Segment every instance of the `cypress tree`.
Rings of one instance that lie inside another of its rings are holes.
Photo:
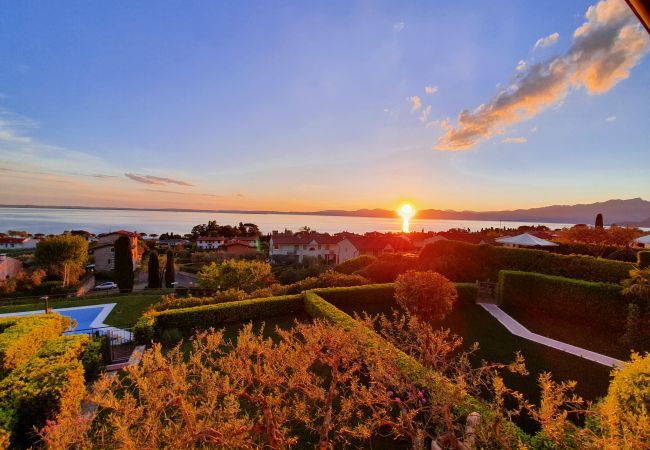
[[[134,280],[133,259],[131,249],[131,241],[129,237],[121,236],[115,242],[114,246],[115,250],[114,254],[115,258],[114,273],[116,282],[120,291],[129,291],[133,290]]]
[[[168,250],[166,258],[167,258],[166,262],[165,277],[165,287],[170,288],[174,286],[171,284],[175,282],[175,280],[174,254],[172,250]]]
[[[596,217],[595,226],[597,228],[603,228],[604,226],[603,219],[603,215],[600,213],[598,213]]]
[[[160,272],[159,261],[158,255],[156,251],[152,251],[149,256],[148,267],[148,288],[160,288],[161,286]]]

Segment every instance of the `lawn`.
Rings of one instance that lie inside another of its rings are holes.
[[[107,325],[118,327],[126,327],[134,324],[142,314],[151,305],[159,301],[161,296],[157,294],[133,294],[113,297],[105,296],[90,298],[49,300],[49,306],[52,308],[62,308],[103,304],[110,303],[116,303],[116,305],[109,315],[104,321]],[[43,309],[43,302],[17,305],[0,306],[0,313],[5,313],[20,312]]]

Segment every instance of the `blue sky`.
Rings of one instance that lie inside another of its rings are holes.
[[[0,1],[0,203],[112,206],[308,210],[331,208],[393,207],[407,199],[418,207],[485,210],[597,201],[613,198],[650,197],[647,171],[650,166],[650,64],[646,56],[650,41],[620,0],[602,2],[584,17],[593,1],[323,2],[140,2]],[[470,114],[459,124],[463,109]]]

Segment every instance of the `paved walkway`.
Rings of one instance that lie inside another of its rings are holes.
[[[623,367],[625,363],[619,360],[562,342],[533,333],[526,328],[494,304],[479,303],[483,308],[495,318],[509,331],[514,335],[579,357],[610,367]]]

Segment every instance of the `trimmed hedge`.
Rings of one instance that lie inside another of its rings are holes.
[[[637,260],[638,266],[642,269],[649,268],[650,266],[650,251],[646,250],[642,250],[644,251],[639,251],[637,254]]]
[[[136,338],[141,342],[149,336],[159,339],[165,329],[177,328],[183,335],[189,335],[198,329],[205,329],[233,322],[240,322],[286,314],[295,314],[303,311],[303,304],[301,295],[293,295],[255,299],[178,309],[152,313],[141,319],[136,325]]]
[[[499,279],[499,295],[501,304],[518,308],[537,310],[549,314],[571,318],[601,326],[621,328],[625,322],[627,314],[627,303],[623,297],[621,286],[613,284],[592,282],[534,273],[511,271],[501,271]]]
[[[377,260],[377,258],[373,256],[369,255],[361,255],[345,261],[339,264],[333,268],[334,271],[345,274],[353,274],[363,269],[369,265]]]
[[[580,255],[560,255],[540,250],[500,247],[488,245],[477,245],[454,241],[441,240],[424,247],[419,256],[420,269],[437,271],[453,281],[469,282],[491,280],[497,280],[501,270],[514,270],[528,272],[534,272],[584,280],[617,283],[627,277],[634,264]]]
[[[13,445],[21,447],[34,443],[29,441],[33,436],[33,427],[41,428],[48,419],[55,419],[60,413],[73,414],[78,411],[85,391],[84,369],[80,358],[91,339],[85,335],[60,336],[49,341],[23,365],[11,372],[0,384],[0,428],[4,437],[11,436]]]
[[[57,338],[70,324],[69,318],[56,314],[41,314],[22,317],[10,317],[2,320],[0,339],[0,377],[7,375],[10,371],[23,364],[43,346],[45,342]]]
[[[554,253],[569,255],[585,255],[622,261],[631,262],[636,262],[636,251],[631,248],[622,246],[580,243],[560,243],[559,246],[553,248],[550,250]]]

